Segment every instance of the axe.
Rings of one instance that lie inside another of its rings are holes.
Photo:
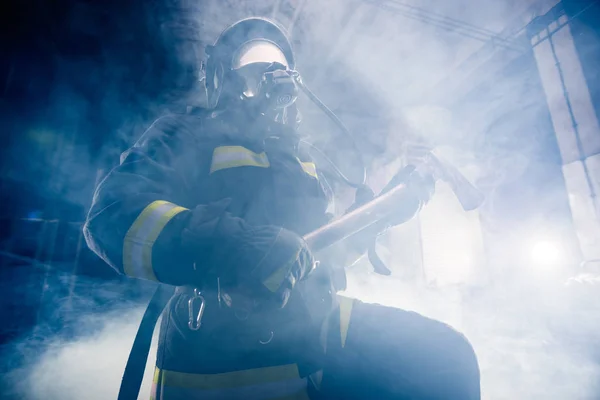
[[[398,172],[390,181],[378,196],[369,202],[312,232],[303,237],[311,250],[318,252],[375,224],[385,224],[386,220],[393,214],[398,203],[402,201],[407,189],[406,178],[415,170],[415,166],[409,165]],[[448,183],[456,197],[465,211],[470,211],[479,207],[484,202],[484,196],[456,167],[428,151],[425,160],[425,164],[429,172],[434,178]],[[387,276],[391,273],[376,255],[373,246],[369,250],[369,257],[376,272]]]

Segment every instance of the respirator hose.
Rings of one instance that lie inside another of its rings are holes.
[[[336,125],[343,133],[351,139],[351,142],[355,152],[359,157],[362,169],[362,175],[360,183],[353,182],[343,174],[331,159],[324,154],[324,152],[308,142],[302,141],[319,152],[333,168],[335,173],[339,176],[341,180],[351,187],[356,188],[360,188],[366,186],[366,168],[363,161],[354,136],[334,112],[330,109],[306,86],[297,72],[294,75],[294,79],[300,89],[306,94],[308,98],[324,112]]]

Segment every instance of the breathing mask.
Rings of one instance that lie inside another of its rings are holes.
[[[360,153],[353,136],[338,117],[304,84],[296,69],[295,56],[289,39],[282,28],[275,23],[264,18],[252,17],[236,22],[224,30],[213,44],[206,47],[205,82],[208,104],[208,109],[225,108],[234,103],[243,114],[253,116],[261,115],[296,129],[300,120],[300,116],[295,103],[300,90],[330,118],[350,140],[357,153]],[[361,180],[357,182],[351,181],[322,153],[342,181],[353,187],[361,187],[365,185],[366,172],[363,164]]]
[[[288,62],[282,50],[273,42],[263,39],[255,39],[244,44],[233,54],[231,71],[232,83],[230,89],[237,95],[238,99],[247,104],[258,112],[265,114],[277,114],[294,103],[298,95],[298,89],[294,79],[297,73],[289,68]]]

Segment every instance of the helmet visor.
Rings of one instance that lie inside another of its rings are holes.
[[[287,68],[289,65],[282,50],[274,43],[263,39],[259,39],[250,41],[241,46],[234,54],[232,60],[232,68],[237,69],[253,63],[279,63],[283,65]]]

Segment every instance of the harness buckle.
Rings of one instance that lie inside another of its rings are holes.
[[[188,324],[189,330],[196,331],[200,329],[201,325],[202,318],[205,307],[205,300],[200,291],[195,287],[192,297],[188,301],[188,309],[189,315]],[[199,302],[199,307],[198,312],[194,315],[195,302]]]

